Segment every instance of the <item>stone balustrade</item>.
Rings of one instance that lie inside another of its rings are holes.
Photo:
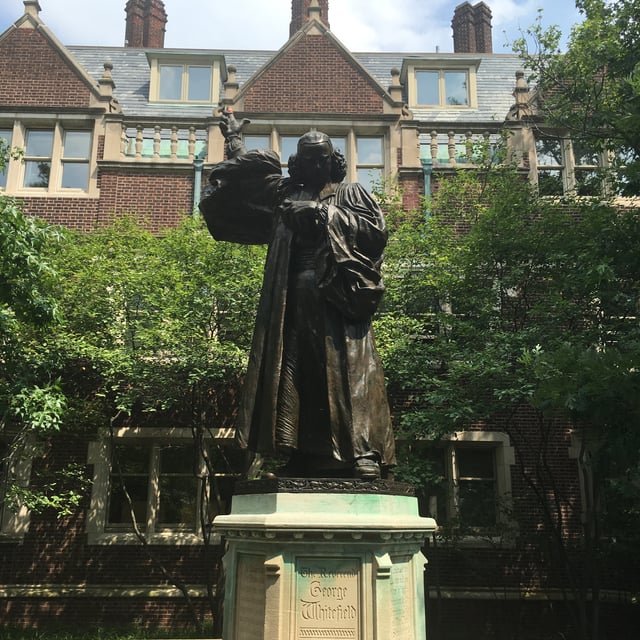
[[[178,122],[165,120],[156,121],[125,119],[119,114],[117,116],[108,118],[105,123],[104,151],[102,157],[103,161],[121,163],[142,163],[157,162],[165,164],[192,164],[196,161],[206,162],[214,162],[222,160],[224,151],[223,147],[224,141],[220,133],[216,122],[183,120]]]
[[[420,157],[424,160],[430,160],[433,167],[438,168],[457,166],[475,166],[488,159],[496,150],[498,145],[501,141],[499,134],[486,131],[481,133],[469,131],[460,132],[451,130],[445,131],[432,130],[431,133],[420,135]]]
[[[139,124],[132,126],[126,123],[121,123],[120,160],[147,160],[151,159],[174,162],[192,162],[196,158],[207,161],[208,134],[207,128],[201,125],[182,126],[176,125],[156,124],[152,126]]]

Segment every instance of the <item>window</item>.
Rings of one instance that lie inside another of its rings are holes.
[[[536,140],[537,177],[539,194],[545,196],[558,196],[571,193],[580,196],[593,196],[602,193],[604,185],[604,170],[605,164],[603,156],[586,145],[571,140],[567,138],[553,137],[541,137]]]
[[[0,128],[0,140],[6,144],[7,148],[10,148],[12,143],[12,129],[4,128]],[[9,153],[6,153],[4,159],[5,164],[4,167],[4,171],[0,171],[0,189],[4,189],[6,188],[8,164],[10,158]]]
[[[107,526],[108,530],[131,530],[133,526],[131,511],[140,530],[152,532],[156,529],[175,528],[196,532],[197,526],[199,483],[193,469],[194,452],[192,443],[171,443],[161,444],[156,442],[141,444],[119,444],[112,449]]]
[[[219,102],[219,88],[221,80],[220,71],[223,56],[213,56],[209,54],[194,54],[184,55],[173,53],[149,52],[148,57],[151,69],[149,92],[149,101],[158,102],[215,104]]]
[[[212,68],[208,66],[178,65],[160,64],[159,69],[160,78],[158,99],[162,101],[183,102],[212,102]]]
[[[383,177],[384,170],[383,151],[383,141],[381,137],[359,137],[356,139],[357,159],[357,181],[365,187],[368,191],[372,191],[376,185],[379,185]]]
[[[87,527],[90,544],[138,543],[134,523],[150,544],[199,544],[202,538],[200,533],[201,509],[205,508],[207,521],[227,510],[235,477],[219,460],[215,464],[223,470],[205,483],[201,479],[207,476],[203,458],[196,454],[190,429],[138,429],[128,428],[120,431],[112,441],[106,435],[98,442],[90,443],[88,460],[94,465],[94,481]],[[212,442],[210,455],[217,449]]]
[[[24,135],[25,141],[24,169],[22,185],[25,189],[34,189],[50,191],[81,191],[85,192],[89,190],[92,147],[92,132],[86,129],[67,128],[60,125],[49,129],[27,128]]]
[[[536,140],[536,153],[538,172],[538,188],[540,195],[546,196],[555,195],[561,195],[565,192],[564,180],[565,159],[560,138],[541,138]]]
[[[417,443],[412,446],[411,456],[420,455],[424,464],[424,483],[418,494],[422,513],[436,519],[441,531],[469,538],[495,536],[509,524],[509,502],[511,487],[510,466],[514,464],[514,454],[505,433],[489,432],[457,432],[451,439],[437,443]]]
[[[592,196],[599,195],[602,191],[602,166],[600,154],[587,146],[574,141],[572,145],[574,160],[575,184],[576,194],[580,196]]]
[[[470,103],[469,86],[469,70],[439,70],[416,70],[415,74],[416,94],[416,104],[421,106],[442,107],[469,107]]]
[[[53,142],[54,134],[53,130],[28,130],[26,134],[26,145],[24,161],[25,165],[24,182],[24,186],[28,188],[48,188],[50,177],[53,152]]]
[[[350,132],[349,134],[329,134],[334,147],[342,152],[346,157],[348,169],[347,181],[360,183],[370,192],[374,186],[380,184],[383,177],[385,168],[384,153],[384,136],[357,136]],[[244,134],[244,144],[247,149],[266,149],[273,148],[271,140],[275,137],[277,147],[275,150],[280,154],[283,175],[288,175],[288,162],[291,155],[296,153],[298,141],[304,131],[294,135],[286,134],[271,136],[267,134]]]

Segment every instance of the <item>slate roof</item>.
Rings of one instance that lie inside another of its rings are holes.
[[[186,104],[174,105],[150,103],[148,99],[150,70],[146,50],[122,47],[68,46],[68,50],[96,81],[103,75],[105,60],[110,60],[113,65],[112,75],[116,86],[114,93],[126,116],[138,116],[148,118],[203,119],[212,115],[212,105],[194,105]],[[461,110],[413,109],[414,117],[419,120],[437,123],[476,124],[495,121],[502,122],[514,101],[512,93],[515,86],[515,73],[521,66],[521,60],[514,54],[474,54],[466,56],[480,61],[477,73],[478,108]],[[223,55],[227,66],[234,65],[237,70],[236,76],[240,87],[275,55],[276,51],[164,49],[163,53]],[[432,58],[434,54],[381,52],[377,53],[353,53],[353,55],[386,90],[391,85],[391,68],[401,69],[404,60]],[[460,59],[467,54],[439,54],[438,59]]]

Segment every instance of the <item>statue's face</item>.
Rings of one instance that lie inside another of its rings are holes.
[[[314,187],[321,188],[325,186],[330,180],[331,169],[332,165],[332,151],[328,142],[319,142],[317,143],[304,143],[299,145],[297,156],[298,170],[303,184]]]

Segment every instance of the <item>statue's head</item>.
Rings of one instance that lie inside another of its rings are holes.
[[[321,188],[329,182],[340,182],[346,177],[346,161],[343,154],[339,150],[334,148],[328,134],[316,131],[310,131],[300,138],[297,145],[297,152],[290,157],[288,164],[290,176],[296,182]]]

